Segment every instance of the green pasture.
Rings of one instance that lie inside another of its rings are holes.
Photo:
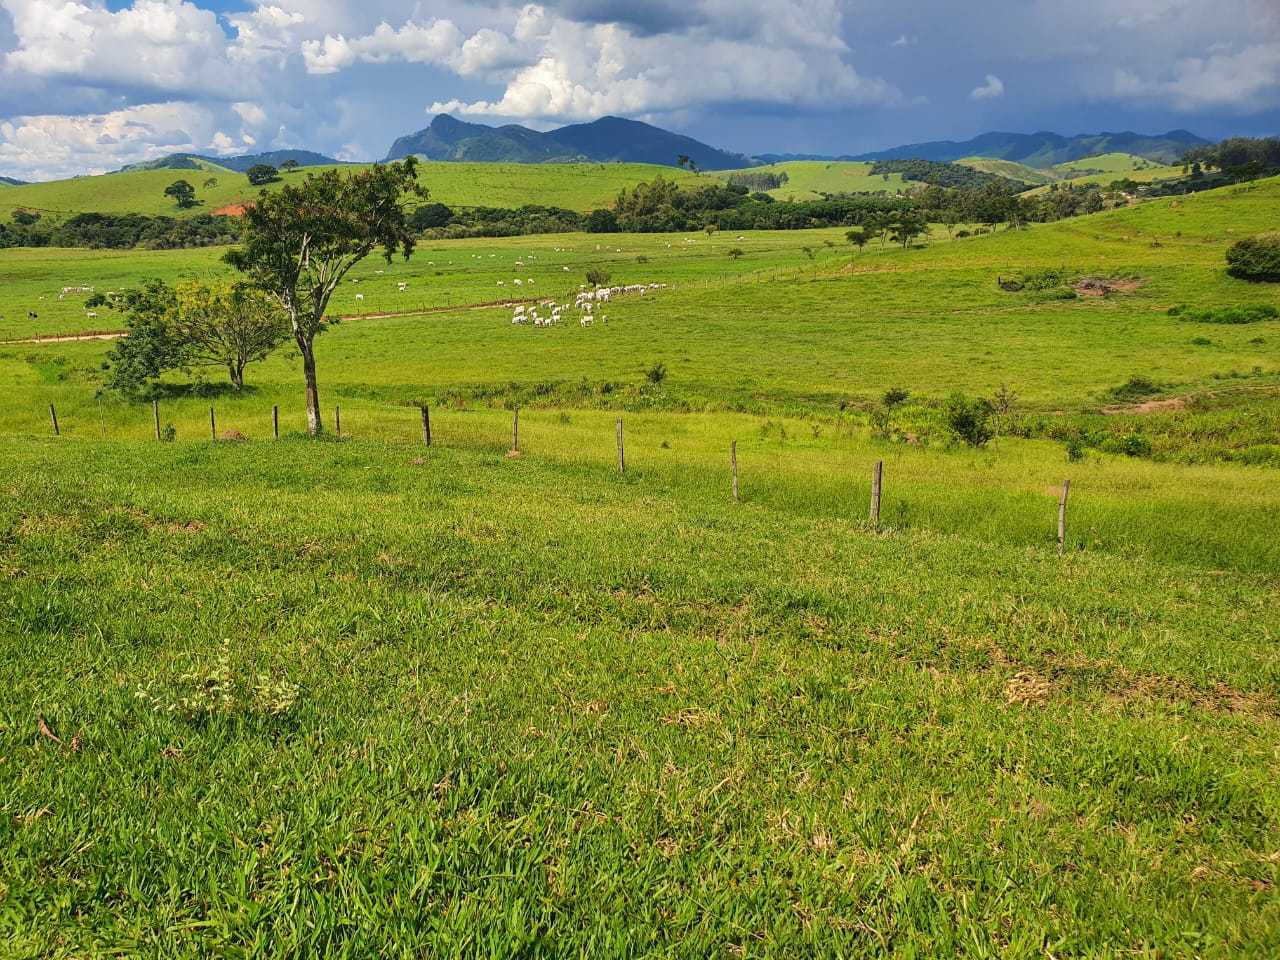
[[[916,451],[752,417],[627,416],[628,473],[617,475],[610,414],[533,412],[522,418],[522,458],[508,458],[505,411],[438,411],[435,446],[421,447],[415,410],[352,407],[346,441],[267,440],[261,409],[237,421],[255,440],[213,444],[182,419],[177,443],[81,437],[3,440],[0,729],[4,940],[17,955],[174,954],[395,955],[713,955],[1270,956],[1278,944],[1277,684],[1276,489],[1248,472],[1103,461],[1072,465],[1075,497],[1066,556],[1052,546],[1057,482],[1068,471],[1057,448],[1019,443],[983,453]],[[884,529],[874,534],[863,522],[871,459],[886,459]],[[742,502],[730,499],[726,440],[738,436]]]
[[[610,204],[620,190],[659,176],[682,181],[695,179],[692,173],[657,165],[612,163],[546,164],[420,162],[420,181],[430,189],[430,200],[460,207],[482,206],[514,208],[529,204],[561,207],[583,212]],[[26,185],[7,189],[0,204],[0,217],[8,219],[14,209],[33,209],[60,218],[82,212],[125,213],[178,216],[213,212],[224,206],[246,202],[257,196],[261,188],[250,186],[245,175],[207,164],[208,170],[152,170],[115,173]],[[182,178],[194,185],[200,206],[182,211],[163,192],[168,185]],[[310,167],[286,174],[266,189],[277,189],[284,183],[332,168]],[[340,171],[359,169],[358,165],[342,165]],[[217,185],[203,186],[211,178]]]
[[[902,193],[907,185],[900,174],[872,176],[870,172],[873,165],[869,163],[837,161],[790,161],[781,163],[750,168],[746,170],[716,172],[715,176],[725,178],[734,173],[787,173],[788,181],[778,188],[766,192],[777,199],[800,201],[818,199],[822,193]]]
[[[855,252],[839,230],[707,235],[569,235],[424,243],[408,264],[367,260],[333,300],[341,321],[316,341],[325,436],[305,438],[300,363],[288,346],[248,369],[246,390],[233,395],[217,369],[165,378],[156,441],[152,406],[100,393],[108,342],[0,343],[0,954],[16,956],[563,957],[1271,957],[1280,953],[1280,488],[1269,456],[1280,430],[1280,323],[1206,325],[1168,316],[1168,308],[1276,302],[1276,290],[1227,278],[1222,254],[1234,239],[1273,228],[1280,203],[1279,179],[1014,231]],[[114,326],[59,290],[220,271],[220,251],[136,252],[0,250],[0,338]],[[590,267],[666,288],[599,306],[593,326],[513,327],[508,299],[570,299]],[[940,403],[954,391],[990,396],[1004,383],[1019,394],[997,437],[980,450],[959,445],[941,423]],[[1130,283],[1104,298],[1002,290],[996,281],[1046,269]],[[1071,429],[1140,437],[1162,461],[1065,445]],[[868,413],[891,386],[909,393],[879,440]],[[872,464],[885,470],[880,523],[868,522]],[[1064,479],[1072,481],[1061,554],[1055,524]],[[423,444],[420,404],[429,404],[433,444]],[[1186,403],[1145,410],[1146,397]]]
[[[994,174],[1012,180],[1034,185],[1040,185],[1055,182],[1059,179],[1054,169],[1035,168],[1015,161],[984,157],[969,157],[955,161],[960,165],[983,172]]]

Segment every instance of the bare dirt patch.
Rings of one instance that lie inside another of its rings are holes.
[[[1110,296],[1114,294],[1127,294],[1132,293],[1141,288],[1147,282],[1143,278],[1132,278],[1112,279],[1092,277],[1082,277],[1073,287],[1078,296],[1101,298]]]
[[[236,203],[223,206],[214,210],[212,215],[240,217],[244,215],[247,209],[247,205],[242,203]]]
[[[1169,398],[1165,399],[1150,400],[1131,405],[1113,405],[1101,408],[1101,412],[1105,415],[1134,414],[1147,414],[1172,411],[1185,408],[1188,403],[1187,398]]]

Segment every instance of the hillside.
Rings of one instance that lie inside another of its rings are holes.
[[[244,175],[200,160],[198,170],[143,170],[6,188],[0,198],[0,218],[7,219],[15,208],[39,210],[47,216],[66,217],[80,212],[127,213],[180,216],[209,213],[253,199],[260,189],[249,185]],[[526,164],[424,162],[420,167],[420,182],[429,189],[431,201],[460,206],[518,206],[536,204],[586,211],[610,203],[620,189],[660,175],[672,179],[693,181],[694,174],[655,165],[579,163],[530,165]],[[181,211],[163,193],[164,188],[179,178],[191,181],[202,204],[193,209]],[[286,175],[266,189],[276,189],[289,179],[332,168],[318,167]]]
[[[8,177],[0,176],[0,186],[18,186],[22,185],[26,182],[24,181]]]
[[[1274,300],[1275,291],[1226,277],[1222,251],[1280,217],[1280,179],[1047,224],[914,248],[849,248],[840,229],[725,235],[569,235],[422,242],[409,263],[362,262],[333,300],[342,321],[317,342],[325,440],[304,437],[299,362],[289,347],[253,366],[244,392],[226,390],[220,369],[167,376],[156,409],[168,443],[155,440],[152,405],[100,393],[107,342],[0,344],[0,681],[5,939],[12,956],[817,957],[1271,957],[1280,932],[1280,795],[1275,788],[1279,725],[1280,321],[1215,326],[1168,315],[1172,303],[1213,306]],[[0,250],[0,313],[8,333],[57,306],[96,324],[62,287],[219,272],[219,251]],[[614,297],[592,325],[512,325],[509,297],[570,299],[590,269],[665,288]],[[1001,289],[996,278],[1046,270],[1142,280],[1110,297],[1038,298]],[[1000,434],[974,449],[948,427],[949,395],[990,398],[1006,386]],[[883,465],[881,513],[870,520],[872,465]],[[1071,482],[1061,551],[1055,527],[1065,479]],[[1133,393],[1165,404],[1138,410]]]
[[[297,149],[286,149],[255,154],[232,156],[212,156],[192,154],[174,154],[155,160],[132,164],[122,168],[120,172],[147,170],[166,170],[195,169],[210,165],[243,173],[254,166],[262,164],[278,167],[290,160],[302,167],[342,165],[340,161],[312,151]]]
[[[996,132],[984,134],[966,142],[939,141],[902,146],[859,156],[857,160],[918,159],[953,161],[974,157],[1010,160],[1035,168],[1045,168],[1101,154],[1125,153],[1164,163],[1178,162],[1188,148],[1208,144],[1206,140],[1186,131],[1179,130],[1160,135],[1150,136],[1128,132],[1118,133],[1085,134],[1069,137],[1049,132],[1026,134]]]
[[[788,179],[781,187],[764,191],[776,199],[801,201],[815,199],[825,193],[901,193],[908,187],[901,175],[872,176],[870,163],[833,161],[789,161],[782,163],[718,172],[717,177],[727,179],[736,174],[785,173]]]
[[[613,117],[605,117],[590,123],[574,124],[544,133],[516,125],[495,127],[465,122],[441,113],[435,117],[429,127],[396,140],[386,156],[388,160],[415,154],[432,160],[537,163],[560,161],[632,162],[676,166],[678,156],[687,156],[702,170],[717,170],[743,166],[745,158],[713,148],[693,139],[640,122]]]
[[[1030,185],[1042,185],[1055,182],[1059,179],[1052,170],[1038,169],[1015,161],[998,159],[987,157],[964,157],[953,162],[983,172],[993,174]]]

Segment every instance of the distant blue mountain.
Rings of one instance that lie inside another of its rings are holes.
[[[1033,167],[1044,168],[1101,154],[1117,152],[1131,154],[1162,163],[1176,163],[1192,147],[1205,145],[1210,142],[1185,130],[1176,130],[1160,135],[1146,135],[1129,132],[1089,134],[1067,137],[1049,132],[1026,134],[998,132],[986,133],[967,141],[938,141],[902,146],[848,158],[863,161],[914,159],[951,162],[967,157],[976,156],[1014,161]]]
[[[424,129],[396,140],[386,157],[389,161],[414,154],[431,160],[530,163],[587,161],[596,162],[638,162],[676,166],[684,156],[702,170],[733,169],[751,165],[746,157],[714,148],[694,139],[641,122],[615,117],[604,117],[593,122],[570,125],[544,133],[517,125],[495,127],[462,121],[441,113]]]

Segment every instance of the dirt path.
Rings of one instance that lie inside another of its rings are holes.
[[[510,308],[523,304],[539,303],[540,297],[521,300],[501,300],[477,304],[451,305],[396,312],[342,315],[336,318],[339,322],[401,318],[471,310]],[[126,335],[126,331],[89,331],[84,333],[39,335],[26,338],[0,340],[0,346],[27,344],[44,344],[117,339]]]

